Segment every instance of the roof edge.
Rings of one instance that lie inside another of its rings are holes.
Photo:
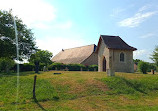
[[[86,59],[81,62],[80,63],[80,64],[85,61],[94,53],[95,53],[94,49],[93,51]],[[95,50],[95,46],[96,46],[94,43],[94,48]]]
[[[68,50],[71,49],[84,47],[94,45],[96,44],[89,44],[91,45],[87,45],[76,47],[64,49],[64,50]],[[60,52],[61,52],[61,51],[60,50]]]

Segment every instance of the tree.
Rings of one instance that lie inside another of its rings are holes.
[[[151,69],[156,70],[156,65],[153,63],[148,63],[148,72],[152,71],[151,70]]]
[[[13,18],[13,14],[12,16],[11,11],[1,11],[0,9],[0,57],[6,57],[11,59],[15,59],[16,57],[15,33],[14,29]],[[15,21],[17,26],[18,35],[19,51],[19,55],[21,60],[30,56],[37,48],[35,47],[35,43],[33,35],[30,28],[29,30],[25,24],[23,24],[22,20],[17,17],[15,17]]]
[[[30,62],[35,64],[35,73],[38,73],[39,69],[39,67],[40,63],[45,65],[46,66],[47,66],[53,62],[50,60],[52,56],[52,53],[46,50],[40,50],[38,51],[34,54],[32,54],[29,60]]]
[[[155,63],[158,67],[158,46],[156,46],[155,50],[154,50],[151,58]]]
[[[133,59],[134,62],[137,66],[139,62],[143,60],[137,59]]]
[[[149,67],[148,63],[143,61],[141,61],[138,63],[138,67],[139,71],[143,73],[144,74],[146,74]]]
[[[13,60],[8,58],[3,57],[1,58],[0,59],[0,72],[10,73],[9,72],[10,70],[14,65],[15,64]]]
[[[30,62],[34,63],[38,61],[38,62],[42,63],[46,66],[52,63],[52,61],[50,60],[52,56],[52,53],[46,50],[40,50],[38,51],[34,54],[32,54],[29,60]]]

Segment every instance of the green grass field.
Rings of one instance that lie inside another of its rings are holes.
[[[19,101],[16,104],[16,96],[17,92],[16,87],[16,74],[8,75],[0,74],[0,111],[9,111],[16,110],[16,105],[19,111],[158,111],[158,74],[153,75],[149,74],[142,74],[120,73],[116,73],[116,77],[107,77],[105,72],[80,72],[58,71],[51,71],[49,72],[42,72],[39,74],[37,74],[36,93],[36,101],[32,100],[33,79],[35,74],[32,72],[28,72],[20,73]],[[60,75],[54,75],[53,72],[60,72]]]

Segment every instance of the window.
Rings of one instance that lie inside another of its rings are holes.
[[[124,53],[122,51],[120,54],[120,61],[123,62],[124,62]]]

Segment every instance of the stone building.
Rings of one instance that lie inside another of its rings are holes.
[[[114,75],[114,72],[134,72],[133,53],[133,51],[138,50],[135,48],[130,46],[126,43],[118,36],[112,36],[104,35],[100,35],[98,46],[94,45],[96,44],[84,46],[75,48],[67,49],[63,50],[56,55],[52,60],[53,62],[57,62],[67,64],[78,64],[91,65],[95,64],[98,65],[98,72],[107,71],[107,74],[110,76]]]
[[[91,65],[98,64],[98,56],[95,52],[96,48],[96,46],[97,45],[93,44],[91,45],[90,45],[79,47],[67,49],[62,49],[62,51],[60,52],[52,58],[52,61],[55,62],[67,64],[76,64]]]
[[[99,41],[98,44],[96,51],[96,52],[98,55],[98,70],[99,72],[106,71],[109,76],[113,76],[114,74],[114,72],[130,72],[130,73],[134,72],[133,52],[136,48],[130,46],[126,43],[118,36],[114,36],[100,35]]]

